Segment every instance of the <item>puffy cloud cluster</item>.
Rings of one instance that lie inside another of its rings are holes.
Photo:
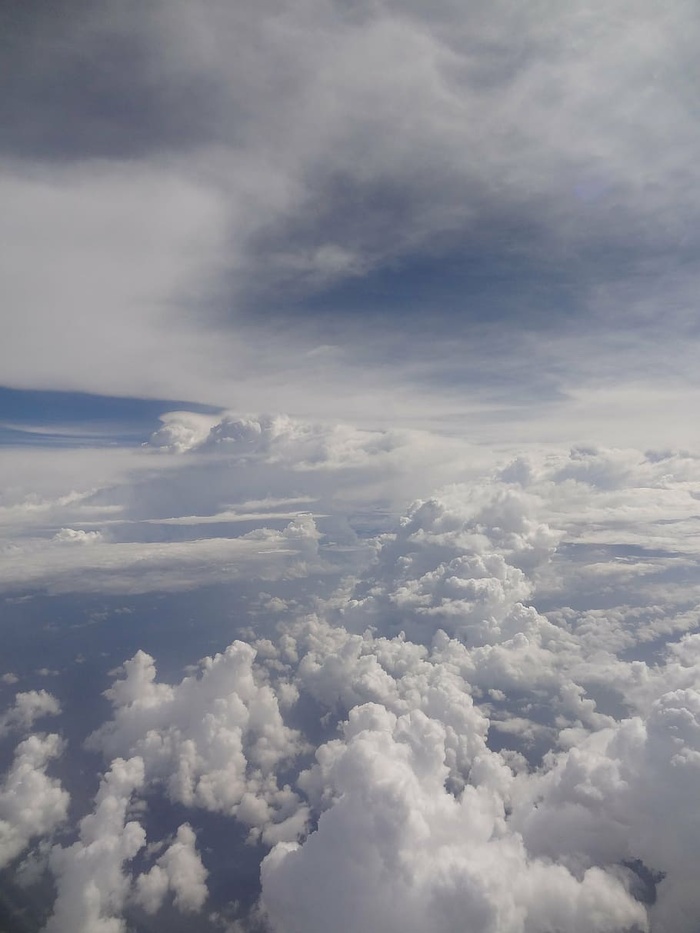
[[[559,536],[530,517],[531,510],[527,495],[510,489],[483,490],[454,486],[439,497],[415,504],[401,521],[398,531],[381,542],[372,578],[362,581],[350,599],[347,615],[359,614],[365,625],[374,619],[383,631],[402,630],[414,642],[430,641],[437,628],[457,635],[470,643],[483,644],[502,640],[514,615],[518,615],[533,588],[525,570],[532,571],[551,556]],[[511,625],[513,635],[519,630],[520,620]]]
[[[0,590],[41,587],[54,594],[84,591],[134,593],[187,588],[245,578],[276,579],[308,573],[311,569],[324,570],[316,552],[321,533],[314,520],[324,521],[336,541],[362,549],[348,516],[375,529],[405,505],[425,483],[426,473],[436,485],[465,464],[469,445],[456,439],[438,438],[416,430],[369,430],[284,416],[202,415],[190,412],[172,412],[163,416],[163,426],[149,443],[113,465],[97,460],[84,480],[91,487],[75,492],[74,462],[62,451],[59,476],[48,462],[40,472],[47,495],[30,494],[22,483],[22,462],[7,470],[8,504],[0,509],[2,559]],[[188,453],[184,456],[160,456],[164,453]]]
[[[299,732],[286,726],[280,708],[280,699],[287,704],[295,698],[294,687],[275,692],[265,680],[263,672],[254,667],[255,649],[242,642],[235,642],[221,654],[202,660],[200,674],[188,676],[175,686],[157,682],[153,659],[141,651],[124,665],[125,678],[116,682],[107,693],[114,707],[114,718],[89,738],[92,747],[101,749],[107,756],[138,756],[145,768],[145,780],[162,784],[172,801],[236,817],[257,833],[273,840],[295,835],[304,825],[305,811],[299,812],[299,798],[288,785],[278,786],[277,770],[305,750],[305,744]]]
[[[340,929],[458,929],[535,932],[543,929],[691,931],[700,908],[692,873],[697,859],[698,697],[698,635],[685,635],[657,664],[622,659],[607,645],[579,637],[576,610],[552,622],[526,603],[554,570],[546,564],[559,537],[531,518],[545,506],[555,518],[565,514],[564,492],[571,496],[564,534],[582,530],[583,497],[612,524],[653,484],[666,493],[670,513],[693,502],[693,475],[676,477],[654,458],[575,450],[570,459],[576,469],[588,458],[609,469],[605,479],[588,465],[576,479],[568,475],[567,458],[553,457],[538,469],[518,463],[505,470],[506,488],[458,489],[413,506],[394,534],[382,536],[374,565],[325,604],[319,616],[282,627],[283,635],[269,657],[298,687],[343,723],[343,735],[318,746],[315,764],[298,779],[318,817],[317,830],[303,843],[278,844],[262,864],[263,902],[274,930],[289,933],[327,928],[331,913]],[[499,603],[483,600],[476,611],[464,594],[471,578],[499,582]],[[600,713],[592,694],[615,684],[617,716]],[[667,534],[660,504],[647,502],[648,520],[658,534]],[[526,751],[552,749],[536,770],[510,747]],[[610,484],[610,461],[626,461],[627,479]],[[489,565],[459,560],[476,554],[501,557]],[[459,566],[459,585],[444,586]],[[613,511],[610,488],[617,489],[617,511]],[[511,571],[509,591],[505,585],[504,565]],[[622,533],[634,531],[635,515]]]
[[[18,730],[27,731],[31,729],[35,721],[45,716],[54,716],[59,714],[61,710],[59,702],[53,695],[42,689],[38,691],[33,690],[16,694],[14,705],[0,716],[0,738],[11,731]]]
[[[178,829],[175,839],[148,872],[139,876],[136,881],[136,901],[150,914],[155,913],[161,906],[168,892],[173,893],[175,906],[182,911],[197,911],[202,907],[207,897],[206,877],[207,873],[195,848],[196,836],[189,824],[182,824]]]
[[[65,821],[68,812],[69,796],[57,779],[46,774],[50,761],[60,756],[64,749],[64,744],[58,735],[51,734],[46,736],[31,735],[17,746],[12,764],[0,788],[0,867],[5,866],[23,851],[34,838],[49,834]]]
[[[205,443],[218,419],[213,416],[208,416],[188,411],[171,411],[160,416],[161,426],[151,436],[149,442],[154,447],[174,452],[185,452],[196,448]]]
[[[58,734],[41,735],[33,734],[21,741],[15,749],[13,760],[0,787],[0,867],[4,867],[24,851],[35,838],[49,835],[65,821],[68,813],[69,795],[59,780],[46,774],[50,762],[64,754],[65,744]],[[16,693],[14,704],[0,716],[0,739],[14,732],[27,733],[40,718],[60,715],[61,708],[57,699],[45,690]],[[4,682],[11,684],[18,680],[14,676]]]
[[[259,910],[273,933],[437,930],[530,933],[552,930],[609,933],[693,933],[700,906],[692,871],[700,855],[696,814],[700,755],[700,636],[695,631],[700,597],[692,582],[697,566],[695,531],[700,473],[695,457],[677,454],[577,448],[571,451],[532,451],[474,483],[459,482],[413,503],[391,529],[365,540],[366,565],[349,562],[331,595],[304,592],[305,579],[262,594],[248,622],[261,622],[174,684],[158,681],[154,659],[141,651],[126,663],[107,692],[114,713],[87,742],[103,754],[109,768],[77,842],[51,851],[59,895],[47,931],[119,931],[127,918],[155,914],[171,898],[176,909],[195,913],[194,928],[213,929],[202,911],[216,859],[200,858],[196,845],[197,814],[206,811],[236,822],[269,852],[262,862]],[[258,429],[237,427],[203,457],[229,447],[256,469],[278,458],[301,477],[311,470],[309,449],[282,426],[257,446]],[[173,838],[147,848],[144,830],[128,813],[160,792],[188,816]],[[325,544],[310,516],[300,515],[286,530],[287,545],[311,567]],[[21,693],[8,721],[52,711],[49,697]],[[282,533],[260,528],[244,537],[259,544]],[[275,508],[274,496],[249,507]]]
[[[95,800],[95,810],[80,822],[80,839],[67,848],[56,846],[51,850],[50,865],[56,878],[58,891],[52,914],[44,929],[45,933],[67,933],[71,930],[81,933],[119,933],[127,928],[120,915],[129,894],[131,880],[123,870],[124,863],[134,857],[145,844],[147,835],[137,821],[127,819],[127,812],[133,793],[143,784],[144,774],[143,764],[137,757],[128,760],[116,759],[103,778]]]
[[[189,412],[171,412],[161,416],[162,426],[150,437],[150,445],[164,451],[176,453],[207,453],[230,457],[237,465],[252,462],[262,463],[296,471],[353,470],[370,465],[385,469],[393,464],[410,449],[413,462],[425,445],[425,435],[418,431],[394,428],[379,430],[361,429],[350,424],[328,423],[279,414],[274,415],[225,413],[219,417],[195,415]],[[437,463],[438,453],[434,448],[429,457]],[[450,445],[444,440],[440,446],[446,448]]]
[[[58,543],[75,544],[79,545],[96,543],[100,541],[103,535],[98,531],[87,531],[83,529],[63,528],[55,534],[53,540]]]
[[[57,895],[51,916],[43,929],[47,933],[116,933],[128,929],[121,913],[130,905],[140,905],[150,914],[159,908],[169,890],[173,893],[175,906],[184,912],[200,909],[207,897],[206,872],[195,846],[196,836],[188,824],[180,826],[175,839],[150,870],[133,880],[127,865],[146,846],[146,834],[139,821],[129,818],[129,809],[136,793],[144,786],[145,772],[143,760],[136,756],[126,760],[117,757],[103,777],[95,799],[95,810],[80,821],[79,840],[67,847],[54,846],[49,855],[49,865],[56,879]]]
[[[692,688],[671,690],[654,702],[647,717],[631,717],[592,735],[565,753],[550,755],[544,772],[525,781],[514,809],[513,825],[520,830],[530,851],[547,858],[578,865],[613,864],[645,867],[640,876],[642,897],[649,905],[651,929],[658,933],[689,933],[696,929],[700,903],[696,880],[699,830],[697,792],[700,771],[700,666],[695,665]]]
[[[342,738],[318,749],[317,778],[334,801],[320,817],[317,831],[302,845],[278,845],[262,864],[263,902],[274,929],[283,933],[322,933],[333,916],[334,928],[349,933],[370,929],[419,932],[428,928],[447,933],[460,929],[506,933],[551,929],[616,931],[645,928],[645,909],[630,896],[620,879],[592,868],[577,877],[559,863],[530,857],[521,839],[507,824],[502,791],[511,778],[508,768],[488,754],[474,763],[474,781],[457,798],[446,790],[446,732],[439,722],[417,711],[398,717],[381,706],[370,704],[352,710]]]

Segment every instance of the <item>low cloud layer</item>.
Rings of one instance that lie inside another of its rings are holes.
[[[102,782],[73,839],[50,841],[66,822],[67,792],[46,768],[63,746],[57,735],[21,741],[5,783],[6,862],[43,864],[55,879],[58,895],[46,923],[51,933],[118,931],[152,916],[188,916],[189,929],[265,929],[273,933],[425,929],[532,933],[551,928],[614,933],[693,933],[700,906],[692,872],[698,856],[695,814],[700,753],[700,637],[697,633],[696,530],[700,461],[687,453],[578,447],[570,450],[531,448],[466,480],[453,465],[454,481],[392,514],[390,498],[376,499],[395,450],[411,451],[416,437],[387,438],[276,420],[225,418],[184,443],[158,433],[164,482],[212,469],[212,476],[245,477],[257,469],[304,501],[307,477],[318,483],[324,518],[309,536],[310,515],[279,532],[264,529],[265,515],[278,515],[277,487],[236,507],[259,527],[230,540],[258,542],[287,534],[296,565],[283,580],[260,574],[260,594],[233,641],[177,678],[158,676],[158,660],[141,650],[114,672],[106,694],[113,712],[83,741],[104,763]],[[246,838],[260,863],[259,889],[234,905],[221,898],[218,865],[228,843],[206,836],[207,813]],[[60,716],[58,701],[44,691],[21,691],[5,716],[6,730],[30,730],[40,715]],[[19,773],[30,774],[41,805],[29,824],[21,815]],[[83,554],[105,545],[75,533],[51,545]],[[157,831],[147,822],[154,800],[173,813],[173,829]],[[341,517],[345,527],[359,526],[345,550],[327,539]],[[383,501],[382,529],[369,532],[366,517]],[[304,589],[319,573],[329,581],[326,589]],[[261,557],[272,567],[274,548]],[[195,516],[186,500],[179,511]]]

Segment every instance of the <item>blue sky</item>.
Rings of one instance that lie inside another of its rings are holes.
[[[700,736],[698,357],[700,162],[700,10],[689,0],[472,0],[299,0],[131,0],[6,4],[0,12],[0,280],[2,284],[0,367],[0,920],[12,933],[143,933],[164,928],[191,933],[533,933],[554,929],[607,933],[696,933]]]

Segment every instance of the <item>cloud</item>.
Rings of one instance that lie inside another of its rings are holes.
[[[676,447],[692,443],[687,412],[697,409],[698,19],[688,0],[433,3],[308,0],[300,4],[172,0],[123,5],[106,0],[86,11],[71,3],[21,5],[0,37],[8,90],[0,103],[0,231],[8,245],[0,261],[7,325],[0,351],[0,378],[7,386],[169,399],[148,444],[127,451],[118,432],[78,435],[64,424],[32,424],[32,450],[7,447],[0,468],[0,591],[51,608],[116,596],[147,611],[155,595],[209,588],[198,617],[218,650],[185,676],[155,673],[182,661],[183,643],[133,654],[108,690],[113,712],[87,743],[105,759],[94,809],[56,846],[80,762],[60,762],[65,791],[50,769],[64,746],[58,736],[31,736],[19,744],[0,791],[4,862],[28,849],[35,879],[48,848],[57,891],[50,933],[116,933],[130,925],[167,924],[173,905],[189,928],[256,925],[255,907],[213,903],[229,863],[207,836],[210,816],[249,839],[248,857],[263,859],[261,901],[274,931],[461,929],[519,933],[547,930],[690,933],[699,909],[692,870],[697,864],[699,459]],[[60,706],[46,691],[9,692],[0,730],[29,729]],[[236,606],[224,637],[206,616],[213,585]],[[50,670],[51,659],[17,657],[10,638],[6,671]],[[168,838],[146,845],[147,822],[164,807]],[[116,650],[101,625],[94,652]],[[16,443],[18,419],[0,432]]]
[[[68,847],[55,846],[50,853],[49,865],[56,878],[57,895],[52,914],[44,928],[45,933],[118,933],[127,928],[120,915],[129,895],[130,878],[123,870],[125,862],[131,859],[144,847],[146,840],[145,832],[138,822],[127,819],[127,810],[133,794],[143,784],[144,770],[142,761],[136,757],[127,761],[116,758],[102,780],[95,801],[95,810],[80,821],[80,839]]]
[[[460,411],[484,435],[518,436],[567,436],[572,411],[588,434],[615,409],[617,426],[641,444],[640,392],[654,408],[655,429],[679,440],[684,435],[673,406],[693,381],[692,299],[698,282],[685,258],[693,256],[698,137],[689,88],[696,24],[684,0],[636,5],[633,16],[624,0],[513,11],[505,2],[465,9],[443,3],[435,14],[390,3],[345,5],[319,0],[291,10],[209,0],[194,20],[185,3],[160,3],[128,13],[110,2],[80,19],[64,4],[60,14],[32,9],[12,24],[6,53],[14,79],[3,122],[3,199],[10,244],[6,294],[14,325],[13,354],[1,361],[6,383],[192,399],[250,410],[287,408],[302,415],[429,422]],[[646,359],[648,386],[639,385],[640,357]],[[521,401],[535,399],[537,407],[524,418]],[[600,398],[601,378],[616,397]]]
[[[129,818],[129,810],[146,779],[144,763],[138,756],[129,759],[115,758],[102,778],[95,800],[94,810],[80,821],[78,840],[69,846],[54,845],[49,854],[49,866],[56,880],[57,895],[51,915],[43,929],[47,933],[116,933],[127,928],[122,912],[131,905],[141,905],[149,914],[158,910],[169,890],[173,894],[175,908],[188,912],[199,910],[207,898],[206,871],[196,849],[196,835],[188,824],[181,824],[175,838],[149,871],[133,879],[128,864],[146,847],[146,833],[139,822]]]
[[[114,717],[89,738],[90,746],[110,757],[120,754],[138,755],[145,768],[145,779],[162,786],[171,800],[190,806],[237,817],[256,835],[267,832],[275,839],[303,830],[306,813],[297,796],[288,785],[278,786],[276,772],[307,749],[299,732],[286,726],[280,708],[280,698],[265,681],[262,671],[254,667],[255,649],[242,642],[234,642],[221,654],[201,660],[199,676],[188,676],[175,686],[157,683],[153,659],[141,651],[124,665],[125,678],[116,682],[107,693],[114,707]],[[294,688],[287,689],[287,705],[295,696]]]
[[[312,516],[302,516],[288,524],[282,531],[261,528],[237,538],[213,537],[184,542],[167,541],[155,543],[105,541],[99,532],[65,529],[48,542],[43,539],[32,539],[10,549],[0,579],[0,585],[8,589],[41,587],[52,593],[87,592],[140,593],[163,589],[193,588],[211,583],[240,579],[242,575],[259,574],[261,579],[280,578],[306,572],[305,560],[316,564],[318,534]]]
[[[180,412],[165,412],[160,418],[162,426],[151,435],[150,442],[153,446],[175,452],[183,452],[195,448],[205,441],[218,419],[214,416],[208,416],[186,411]]]
[[[366,626],[374,618],[381,619],[382,631],[390,630],[391,618],[395,619],[394,630],[402,630],[414,641],[430,641],[438,628],[477,644],[498,640],[512,611],[531,596],[532,588],[521,567],[529,568],[547,560],[555,548],[557,535],[544,525],[529,518],[527,496],[512,490],[484,491],[456,487],[446,491],[443,497],[415,503],[401,521],[397,534],[386,537],[379,549],[373,577],[368,584],[363,581],[346,608],[351,626],[353,613],[358,613]]]
[[[170,412],[161,417],[162,427],[153,434],[150,440],[151,445],[169,452],[205,452],[228,456],[238,463],[257,461],[299,471],[316,470],[350,470],[373,464],[383,465],[396,458],[397,453],[408,447],[419,447],[420,433],[407,430],[369,430],[357,428],[350,424],[331,424],[282,415],[243,415],[228,411],[220,416],[194,416],[187,412]],[[192,417],[198,418],[196,431],[191,426]]]
[[[173,892],[175,905],[179,910],[192,912],[201,909],[207,897],[206,879],[207,873],[195,848],[196,835],[188,824],[182,824],[177,831],[176,838],[150,870],[137,878],[135,900],[150,914],[155,913],[161,906],[168,891]]]
[[[20,692],[15,695],[15,704],[0,717],[0,738],[14,730],[29,731],[36,720],[46,716],[56,716],[62,711],[57,699],[45,690],[37,691]]]
[[[12,764],[0,788],[0,865],[6,866],[27,847],[32,839],[50,834],[67,819],[69,796],[56,778],[49,777],[46,773],[49,762],[63,754],[64,744],[57,734],[43,736],[31,735],[17,746]]]
[[[460,924],[497,933],[527,933],[550,928],[610,931],[674,931],[698,912],[690,870],[698,853],[691,805],[696,784],[698,661],[695,510],[700,472],[697,459],[683,452],[534,446],[494,466],[463,468],[465,446],[448,447],[456,456],[424,472],[419,433],[329,430],[314,421],[220,415],[191,441],[141,453],[154,468],[119,520],[126,527],[165,520],[165,528],[205,527],[208,509],[192,510],[200,490],[230,518],[247,515],[257,528],[234,540],[238,576],[259,565],[265,591],[239,625],[233,643],[180,678],[158,678],[155,658],[140,651],[127,661],[107,692],[113,712],[87,742],[109,769],[75,846],[55,847],[50,861],[59,887],[53,922],[57,931],[87,924],[118,924],[174,907],[191,913],[194,927],[215,924],[203,914],[207,886],[220,891],[219,841],[206,839],[207,814],[214,814],[261,848],[247,850],[262,860],[260,902],[270,928],[281,933],[327,929],[456,929]],[[147,847],[144,829],[128,817],[164,797],[172,809],[175,836]],[[321,588],[311,585],[331,550],[319,528],[340,528],[340,518],[359,527]],[[85,561],[109,546],[112,525],[90,544],[45,538],[43,549]],[[263,526],[282,505],[306,505],[314,489],[319,525],[303,512],[282,531]],[[428,481],[447,472],[458,479],[398,510],[398,503],[420,476]],[[211,904],[212,915],[253,923],[253,906]],[[270,561],[288,550],[296,572],[279,587]],[[68,895],[76,881],[96,891],[91,907]],[[123,541],[129,560],[148,553],[143,542]],[[164,581],[174,574],[169,542],[162,547]],[[122,785],[114,776],[124,765],[134,777]],[[168,507],[178,486],[183,491],[178,509]],[[249,548],[262,551],[259,564],[249,562]],[[394,475],[410,481],[389,492]],[[97,817],[112,807],[116,822]],[[148,498],[172,482],[160,500]],[[48,706],[37,697],[26,709]]]
[[[213,259],[220,230],[220,216],[215,197],[202,186],[174,174],[147,167],[110,164],[40,170],[35,174],[18,174],[6,165],[0,175],[0,186],[7,209],[2,222],[9,225],[11,249],[4,255],[0,273],[6,283],[10,316],[8,339],[15,351],[0,354],[4,383],[27,388],[46,387],[121,394],[137,391],[150,395],[169,368],[157,362],[165,358],[163,341],[171,344],[170,353],[179,358],[189,345],[196,355],[196,338],[173,334],[171,342],[164,331],[163,304],[169,303],[171,324],[182,316],[177,307],[185,291],[197,289],[194,280]],[[30,272],[39,265],[45,271],[40,281]]]
[[[451,489],[450,508],[440,496],[429,501],[429,519],[420,518],[423,502],[413,507],[394,535],[386,535],[365,578],[340,590],[325,606],[329,621],[319,619],[285,625],[273,662],[295,672],[295,684],[341,721],[344,735],[316,747],[316,763],[298,779],[318,816],[318,829],[303,842],[278,844],[262,864],[263,903],[275,931],[325,930],[331,914],[342,929],[453,929],[467,917],[473,929],[520,930],[548,928],[690,930],[698,908],[691,876],[697,835],[689,813],[696,780],[698,656],[695,633],[681,638],[658,665],[624,661],[595,643],[573,637],[571,627],[557,627],[527,606],[510,607],[480,643],[481,629],[463,628],[455,640],[428,626],[409,639],[394,635],[397,617],[410,625],[414,613],[440,598],[441,618],[471,619],[459,588],[445,594],[442,577],[427,569],[461,551],[497,544],[515,562],[527,537],[513,549],[513,530],[522,531],[523,511],[505,507],[492,491]],[[592,689],[612,680],[631,710],[603,716],[580,680]],[[538,511],[535,489],[558,497],[570,479],[560,474],[552,487],[528,482],[531,511]],[[536,770],[511,750],[520,747],[527,755],[536,747],[553,749]],[[523,572],[533,597],[546,551]],[[638,472],[615,484],[631,498],[642,479]],[[359,631],[363,617],[378,633],[353,634],[342,626],[348,621]],[[414,593],[419,580],[421,598],[396,605],[396,592]],[[493,751],[494,728],[507,739],[501,752]],[[608,495],[604,481],[601,493],[587,482],[589,500]],[[574,489],[571,534],[581,504]],[[547,470],[549,477],[560,469],[554,458]],[[499,886],[507,862],[508,889]],[[642,460],[642,474],[658,458]],[[358,588],[371,595],[357,601]],[[623,499],[616,518],[626,514]],[[666,472],[663,486],[674,485]]]
[[[632,718],[594,735],[562,755],[552,757],[544,774],[530,778],[530,792],[534,791],[536,808],[530,795],[514,811],[514,823],[522,832],[531,851],[552,858],[560,858],[564,848],[566,858],[582,860],[587,864],[642,861],[660,878],[650,910],[651,929],[691,931],[700,906],[691,866],[696,857],[697,829],[693,802],[700,763],[700,695],[697,691],[698,667],[693,672],[694,688],[665,693],[654,702],[646,719]]]
[[[287,416],[197,415],[175,412],[166,415],[151,444],[114,458],[92,457],[77,475],[75,452],[57,452],[57,462],[32,463],[32,482],[23,482],[24,458],[8,466],[5,504],[0,504],[0,523],[5,539],[5,574],[0,573],[0,587],[43,586],[53,592],[103,591],[146,592],[162,587],[189,588],[211,582],[224,582],[259,573],[263,579],[309,572],[312,563],[322,573],[326,555],[337,563],[343,547],[364,548],[348,521],[375,528],[423,487],[427,472],[438,482],[456,469],[475,470],[467,459],[473,451],[465,442],[412,430],[362,430],[346,424],[330,424]],[[204,425],[199,434],[189,432],[190,417]],[[197,537],[183,529],[198,526]],[[325,545],[337,547],[332,556]]]
[[[590,870],[578,880],[562,866],[528,857],[520,839],[507,830],[502,799],[491,783],[498,783],[498,766],[487,759],[477,764],[483,778],[478,787],[468,786],[458,800],[445,789],[445,732],[437,722],[416,711],[398,718],[381,707],[369,705],[354,709],[345,728],[345,737],[316,752],[325,786],[335,799],[320,818],[317,832],[302,846],[278,845],[262,864],[263,903],[275,931],[326,931],[330,922],[343,932],[370,929],[419,931],[429,927],[449,933],[461,925],[475,931],[517,931],[559,927],[602,930],[646,928],[643,907],[633,901],[620,882],[601,871]]]

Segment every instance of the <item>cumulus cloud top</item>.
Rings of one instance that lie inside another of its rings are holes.
[[[33,691],[16,693],[15,704],[0,717],[0,737],[14,730],[28,731],[32,727],[35,721],[45,716],[57,716],[61,711],[60,705],[57,699],[45,690]]]
[[[117,758],[103,778],[95,800],[95,811],[81,820],[79,840],[69,847],[56,846],[51,850],[50,865],[56,877],[58,892],[51,917],[44,928],[45,933],[66,933],[71,930],[87,933],[119,933],[127,928],[120,915],[129,893],[129,879],[123,870],[124,863],[135,856],[146,843],[145,833],[139,822],[127,819],[127,811],[133,792],[143,784],[144,771],[141,759],[133,758],[127,761]]]
[[[58,780],[47,775],[46,770],[49,762],[63,753],[65,745],[57,734],[46,736],[33,735],[22,741],[16,748],[13,762],[0,789],[0,866],[5,866],[25,849],[33,838],[49,834],[67,819],[69,796]]]
[[[246,824],[260,831],[269,822],[282,823],[297,811],[299,800],[288,786],[278,787],[276,771],[306,748],[301,735],[284,724],[277,695],[254,666],[255,649],[241,642],[235,642],[222,654],[202,660],[200,676],[189,676],[175,686],[157,683],[153,659],[141,651],[125,665],[125,677],[107,691],[114,707],[114,718],[91,737],[90,743],[110,757],[118,754],[139,755],[149,779],[163,784],[171,800],[240,818]],[[299,824],[297,819],[290,832],[295,833]]]
[[[468,786],[457,799],[445,789],[445,728],[417,710],[398,718],[381,707],[365,705],[351,711],[344,739],[317,752],[325,786],[337,799],[320,818],[318,830],[302,847],[278,845],[262,864],[263,900],[275,931],[325,930],[333,913],[341,930],[423,930],[428,926],[446,933],[466,924],[470,930],[524,931],[563,926],[569,929],[619,930],[645,926],[644,909],[629,896],[621,882],[600,871],[590,870],[578,880],[561,865],[529,858],[520,837],[507,828],[500,789],[502,762],[476,762],[482,780],[478,787]],[[301,905],[297,892],[306,892]]]
[[[187,412],[174,412],[162,416],[163,426],[152,435],[150,442],[153,446],[172,452],[199,451],[227,454],[244,461],[255,460],[267,463],[282,463],[297,470],[357,468],[377,457],[386,456],[411,442],[411,431],[392,430],[376,431],[358,429],[350,425],[324,424],[285,415],[242,415],[231,412],[218,419],[194,416]],[[190,428],[193,416],[202,427],[195,431]]]
[[[155,913],[160,907],[168,891],[173,893],[175,906],[182,911],[198,911],[203,905],[207,896],[206,879],[207,873],[195,848],[196,836],[189,824],[182,824],[178,829],[175,839],[148,873],[139,876],[136,881],[136,901],[142,905],[147,913]]]

